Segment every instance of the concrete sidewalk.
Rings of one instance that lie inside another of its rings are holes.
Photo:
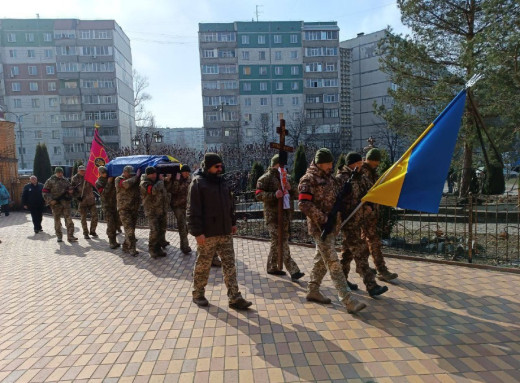
[[[369,305],[358,315],[350,315],[340,306],[328,275],[324,282],[323,293],[333,299],[332,306],[305,302],[305,289],[313,258],[313,249],[291,245],[292,255],[306,275],[300,284],[266,274],[265,264],[269,243],[235,238],[239,283],[245,297],[254,302],[252,311],[240,312],[229,309],[221,270],[212,269],[207,294],[210,306],[202,310],[191,302],[191,274],[196,254],[185,256],[180,252],[177,232],[167,232],[167,238],[171,243],[167,258],[152,260],[146,251],[148,230],[137,229],[139,255],[135,258],[108,248],[104,224],[99,224],[100,239],[86,240],[81,237],[79,221],[75,220],[77,243],[57,243],[51,217],[44,217],[44,233],[34,234],[29,214],[13,213],[8,217],[0,217],[0,376],[2,382],[44,381],[155,382],[248,382],[314,381],[363,382],[520,382],[520,275],[453,266],[389,259],[390,268],[399,273],[399,279],[381,299],[370,299],[364,290],[355,293]],[[352,275],[350,281],[361,283],[358,275]]]

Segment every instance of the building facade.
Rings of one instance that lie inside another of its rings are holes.
[[[204,151],[204,128],[163,128],[158,131],[163,135],[163,145],[175,145],[181,147],[189,148],[193,149],[197,151]]]
[[[36,145],[40,143],[46,143],[52,164],[73,164],[76,160],[88,160],[95,123],[100,127],[100,133],[107,146],[116,149],[122,146],[130,146],[131,135],[135,130],[133,96],[132,63],[130,41],[118,24],[112,20],[93,21],[72,19],[0,19],[0,103],[8,112],[5,117],[16,123],[16,140],[20,169],[32,168]]]
[[[367,140],[371,137],[376,138],[376,146],[384,147],[387,143],[385,141],[389,134],[386,122],[375,114],[374,105],[383,105],[391,109],[394,100],[388,95],[388,90],[394,86],[391,82],[388,75],[380,70],[380,55],[378,51],[378,42],[385,37],[385,29],[369,34],[359,33],[357,37],[340,43],[341,63],[341,79],[342,83],[341,96],[341,107],[342,123],[350,127],[350,149],[362,152],[367,145]]]
[[[336,22],[281,21],[277,22],[244,22],[199,24],[199,41],[205,140],[207,146],[232,145],[238,146],[254,143],[267,143],[276,139],[276,128],[281,118],[285,119],[287,128],[292,133],[287,143],[315,142],[318,146],[340,147],[340,108],[339,91],[340,87],[339,30]]]

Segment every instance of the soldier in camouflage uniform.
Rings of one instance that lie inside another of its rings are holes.
[[[148,220],[149,228],[149,253],[152,258],[165,257],[167,254],[161,248],[164,243],[167,223],[167,215],[170,198],[165,186],[165,178],[163,174],[158,177],[156,169],[150,166],[145,169],[145,174],[142,175],[140,184],[141,198],[145,213]],[[171,177],[170,173],[166,179],[168,183]]]
[[[74,235],[74,225],[71,216],[71,202],[73,193],[73,189],[69,181],[63,177],[63,168],[59,167],[56,167],[55,174],[46,181],[42,191],[43,197],[47,205],[51,206],[52,211],[54,218],[56,236],[58,242],[62,242],[62,233],[61,218],[63,217],[66,224],[68,241],[70,242],[79,240]]]
[[[371,297],[380,295],[387,291],[388,287],[384,286],[380,286],[376,283],[374,275],[370,269],[368,262],[369,252],[367,244],[361,237],[361,232],[360,228],[364,219],[364,215],[371,210],[371,203],[366,203],[343,227],[341,231],[343,236],[341,262],[344,275],[348,278],[351,263],[354,258],[356,265],[356,270],[362,278],[368,292]],[[352,193],[345,201],[345,206],[346,210],[344,213],[348,216],[356,207],[361,202],[361,198],[365,195],[368,187],[358,170],[362,164],[362,157],[357,153],[352,152],[347,154],[346,159],[346,164],[338,170],[337,178],[341,184],[346,183],[352,176]]]
[[[339,298],[346,307],[349,313],[355,313],[365,308],[365,304],[358,301],[353,297],[344,274],[335,249],[335,242],[337,229],[328,235],[325,240],[321,240],[321,228],[329,219],[328,215],[333,208],[339,189],[339,184],[332,174],[333,157],[329,149],[323,148],[318,150],[313,161],[305,174],[301,179],[299,185],[299,208],[307,217],[308,228],[309,234],[313,237],[316,244],[316,252],[308,289],[307,300],[322,303],[328,303],[332,302],[318,291],[322,281],[328,270],[332,280],[338,292]]]
[[[182,165],[180,171],[176,176],[176,179],[168,183],[167,186],[171,196],[170,204],[176,218],[179,234],[181,251],[185,254],[189,254],[192,250],[189,245],[186,217],[187,202],[189,186],[191,182],[191,178],[190,174],[191,170],[188,165]]]
[[[140,191],[139,186],[140,169],[137,170],[137,174],[134,174],[133,166],[125,166],[122,175],[118,176],[115,180],[117,207],[122,224],[124,228],[125,236],[125,240],[122,247],[124,253],[129,253],[133,256],[139,255],[136,249],[137,240],[135,236],[135,227],[137,222],[139,205],[140,205],[139,195]]]
[[[385,281],[389,281],[398,277],[398,274],[390,272],[387,267],[382,252],[382,242],[377,230],[379,214],[379,205],[373,204],[371,211],[365,213],[361,228],[361,238],[365,240],[375,265],[378,279]],[[374,148],[367,153],[366,160],[361,167],[360,172],[368,191],[375,183],[378,178],[376,170],[380,163],[381,159],[381,153],[378,149]]]
[[[223,166],[221,157],[214,153],[206,153],[202,164],[202,168],[196,171],[188,192],[188,207],[187,211],[188,229],[191,235],[195,236],[197,243],[197,256],[193,275],[194,279],[193,302],[199,306],[207,306],[209,303],[204,295],[209,276],[213,256],[217,253],[221,258],[224,281],[228,290],[229,306],[236,309],[246,309],[253,304],[243,298],[238,288],[232,235],[237,232],[234,202],[231,192],[221,175]]]
[[[116,239],[119,218],[117,210],[116,191],[115,186],[114,177],[108,177],[108,172],[105,166],[101,166],[98,168],[99,176],[95,185],[100,195],[105,219],[107,226],[106,234],[107,234],[109,241],[109,245],[111,249],[115,249],[120,246]]]
[[[271,167],[258,179],[256,187],[256,200],[263,201],[264,217],[270,236],[270,250],[267,263],[267,273],[274,275],[286,275],[285,271],[278,269],[278,207],[280,198],[288,198],[289,207],[283,209],[282,247],[283,261],[284,265],[291,275],[292,280],[296,281],[304,276],[290,255],[289,243],[289,230],[292,212],[293,202],[293,198],[297,193],[292,191],[290,183],[287,181],[282,192],[280,177],[279,155],[275,155],[271,160]]]
[[[90,239],[90,236],[97,237],[96,231],[98,220],[98,214],[92,185],[87,181],[85,179],[86,168],[83,165],[78,167],[78,173],[74,175],[71,181],[75,191],[74,195],[78,202],[78,209],[80,213],[84,239]],[[87,221],[87,213],[90,213],[91,221],[90,231],[89,232]]]

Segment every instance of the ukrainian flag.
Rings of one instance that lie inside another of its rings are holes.
[[[438,213],[440,201],[447,176],[461,123],[466,97],[466,89],[463,89],[450,103],[444,110],[392,167],[387,170],[361,200],[365,202],[370,202],[390,206],[433,213]]]

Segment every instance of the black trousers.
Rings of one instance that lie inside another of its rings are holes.
[[[42,229],[41,222],[42,222],[43,208],[39,208],[41,209],[31,209],[30,211],[34,228],[34,231],[38,231]]]
[[[4,205],[0,206],[0,215],[2,211],[4,214],[5,212],[5,216],[8,216],[10,213],[9,204]]]

